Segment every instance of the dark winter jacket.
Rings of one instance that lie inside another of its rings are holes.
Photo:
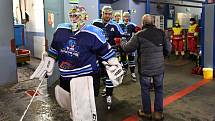
[[[138,61],[137,59],[138,65],[138,71],[140,75],[151,76],[157,75],[163,73],[164,71],[164,57],[169,55],[172,47],[170,42],[165,38],[165,33],[161,30],[152,25],[145,25],[147,26],[143,27],[143,30],[135,34],[127,43],[124,40],[121,44],[122,47],[124,51],[128,52],[132,52],[136,50],[137,50],[138,56]]]

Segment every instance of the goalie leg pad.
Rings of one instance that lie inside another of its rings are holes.
[[[58,85],[55,87],[55,94],[56,100],[61,107],[71,112],[71,98],[70,100],[71,96],[70,98],[70,93],[65,90]]]
[[[90,76],[85,76],[83,77],[79,77],[71,79],[70,83],[71,101],[72,108],[73,120],[76,121],[97,121],[97,117],[95,101],[94,95],[93,82],[93,78]]]

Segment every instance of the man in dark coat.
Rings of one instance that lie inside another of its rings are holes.
[[[151,79],[153,79],[154,89],[155,87],[155,91],[154,112],[155,110],[154,116],[155,120],[161,120],[164,118],[163,113],[163,89],[164,67],[164,57],[169,55],[172,47],[170,42],[166,39],[164,31],[155,27],[153,19],[151,15],[147,14],[142,17],[143,26],[142,30],[135,34],[127,43],[124,40],[121,44],[122,49],[127,52],[132,52],[136,50],[137,50],[138,58],[137,57],[138,67],[138,72],[140,76],[141,93],[142,99],[142,109],[138,110],[138,115],[142,117],[148,118],[152,118],[151,110],[150,89],[150,85]]]

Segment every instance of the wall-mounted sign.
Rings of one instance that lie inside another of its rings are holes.
[[[52,27],[53,29],[54,27],[54,13],[50,12],[48,12],[48,25]]]
[[[69,0],[69,3],[72,4],[78,4],[79,2],[79,0]]]
[[[169,5],[169,18],[174,18],[175,16],[175,7],[171,5]]]
[[[132,13],[136,13],[136,9],[132,9],[131,12]]]

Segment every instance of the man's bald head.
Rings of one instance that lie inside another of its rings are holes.
[[[142,16],[142,21],[143,25],[154,25],[154,21],[153,17],[149,14],[144,14],[146,15]]]

